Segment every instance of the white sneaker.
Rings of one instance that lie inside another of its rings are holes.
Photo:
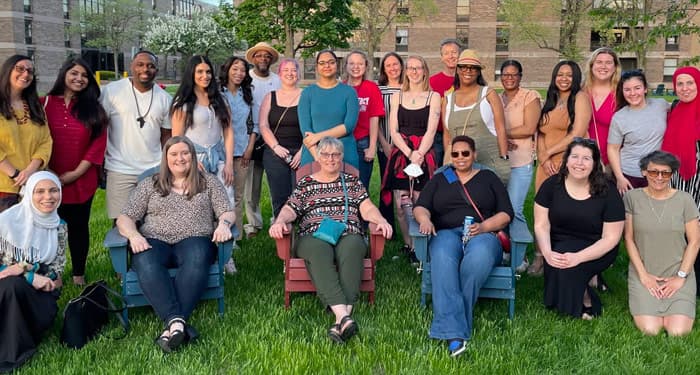
[[[237,269],[234,261],[233,258],[230,258],[226,264],[224,266],[224,270],[226,274],[235,274],[237,273]]]
[[[520,274],[525,273],[528,267],[529,267],[529,263],[527,259],[524,259],[522,263],[517,267],[516,268],[516,274]]]

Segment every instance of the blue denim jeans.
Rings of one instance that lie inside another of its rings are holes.
[[[263,166],[267,177],[273,211],[273,218],[277,216],[288,199],[296,185],[296,171],[292,169],[286,162],[275,154],[269,147],[265,147],[263,154]],[[298,150],[290,150],[292,156]]]
[[[159,240],[150,238],[146,239],[152,248],[143,252],[132,255],[132,265],[138,276],[140,286],[146,298],[162,321],[167,322],[176,317],[188,319],[201,297],[207,285],[208,271],[215,258],[215,251],[211,238],[200,236],[187,238],[175,244],[171,245]],[[170,277],[168,271],[169,267],[177,267],[177,272],[174,279]]]
[[[432,149],[435,155],[436,161],[438,167],[443,165],[444,154],[445,152],[443,142],[443,132],[436,132],[434,137],[434,141]]]
[[[429,334],[431,338],[442,339],[451,339],[456,338],[470,340],[473,324],[473,310],[478,298],[479,291],[485,282],[494,266],[501,263],[502,255],[502,249],[498,240],[493,233],[482,233],[471,238],[464,250],[461,242],[462,231],[461,227],[457,228],[439,230],[429,243],[429,248],[431,259],[431,274],[433,301],[433,319]]]
[[[365,151],[369,146],[369,137],[365,137],[356,141],[357,146],[358,160],[358,167],[360,175],[360,180],[367,191],[369,192],[369,185],[371,178],[373,166],[374,162],[366,162],[364,158],[365,158]]]
[[[510,224],[509,229],[509,233],[513,241],[525,243],[529,243],[533,242],[533,238],[528,228],[525,216],[523,212],[524,207],[524,203],[532,182],[533,166],[531,163],[520,167],[511,168],[511,175],[508,184],[507,189],[515,215]],[[516,266],[523,262],[525,254],[523,251],[522,254],[512,254],[515,260]]]

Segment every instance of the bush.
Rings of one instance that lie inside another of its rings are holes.
[[[106,81],[110,81],[118,79],[117,75],[112,71],[105,71],[103,70],[95,72],[100,74],[100,80]]]

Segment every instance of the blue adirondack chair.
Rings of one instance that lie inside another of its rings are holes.
[[[143,294],[139,284],[137,274],[129,265],[128,239],[121,236],[116,227],[108,232],[102,244],[108,249],[114,270],[121,275],[121,292],[126,302],[126,308],[122,314],[124,319],[128,324],[128,308],[150,305]],[[218,303],[218,312],[222,317],[224,312],[224,265],[232,254],[235,243],[233,239],[226,242],[211,245],[217,247],[217,260],[209,267],[207,287],[201,299],[216,299]],[[154,174],[158,168],[153,168],[146,171],[139,176],[139,181]],[[234,239],[238,234],[238,230],[233,224],[231,229]],[[171,277],[175,277],[176,269],[169,269]]]

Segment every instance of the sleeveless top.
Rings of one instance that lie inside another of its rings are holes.
[[[276,99],[276,91],[271,91],[271,106],[268,117],[269,125],[280,145],[290,150],[298,150],[301,146],[303,141],[299,125],[298,114],[297,110],[298,106],[296,105],[288,107],[279,106]]]
[[[430,103],[432,92],[428,96],[425,106],[419,109],[407,109],[402,104],[402,92],[399,97],[399,106],[397,114],[397,118],[399,131],[402,134],[410,136],[423,136],[427,130],[430,108]]]
[[[481,104],[485,102],[490,107],[485,97],[488,91],[488,87],[484,87],[479,94],[479,105],[476,103],[468,109],[459,110],[455,111],[455,92],[449,93],[449,116],[446,124],[452,138],[461,135],[466,135],[475,140],[477,151],[477,157],[476,162],[494,171],[506,186],[510,176],[510,164],[508,160],[501,159],[499,150],[497,137],[488,129],[481,111]]]

